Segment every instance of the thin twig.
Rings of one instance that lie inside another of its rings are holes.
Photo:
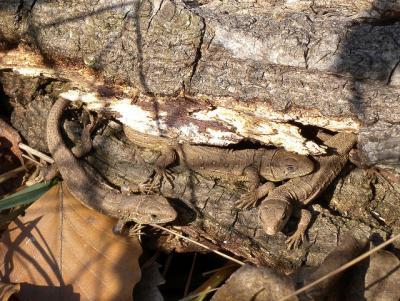
[[[400,238],[400,234],[398,234],[385,242],[377,246],[345,264],[337,269],[318,279],[305,286],[300,289],[297,290],[291,294],[284,297],[278,300],[278,301],[282,301],[290,299],[292,297],[304,292],[314,286],[335,275],[349,268],[354,265],[370,256],[374,253],[385,247],[393,242],[399,238]]]
[[[16,176],[20,173],[22,172],[26,172],[26,167],[29,167],[31,163],[27,163],[25,167],[23,166],[18,167],[10,171],[4,173],[0,175],[0,184],[6,181],[11,178],[15,177]]]
[[[54,160],[50,157],[43,153],[37,150],[32,148],[25,144],[21,143],[18,144],[18,145],[20,149],[25,150],[25,151],[34,155],[40,158],[41,158],[47,162],[51,164],[55,163],[54,162]]]
[[[190,242],[194,244],[217,254],[240,265],[245,265],[245,263],[241,261],[223,253],[219,251],[212,249],[209,247],[196,241],[182,235],[177,232],[174,231],[161,226],[156,224],[149,224],[149,225],[158,229],[160,229],[176,236]]]
[[[197,253],[194,253],[194,257],[193,258],[192,263],[187,280],[185,285],[184,294],[183,296],[186,297],[188,294],[192,280],[194,268],[196,261],[197,257]]]
[[[33,162],[39,166],[43,167],[44,165],[40,162],[31,157],[24,154],[22,154],[22,158],[23,157],[32,162]]]

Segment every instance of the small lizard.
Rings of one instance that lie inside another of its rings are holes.
[[[164,197],[157,195],[126,195],[121,193],[117,190],[112,188],[103,181],[89,165],[82,161],[78,160],[64,142],[62,137],[61,126],[61,120],[64,109],[68,106],[69,100],[59,98],[52,107],[48,116],[46,131],[48,147],[63,178],[72,195],[88,207],[118,219],[123,222],[133,221],[140,224],[161,223],[166,223],[172,221],[176,218],[177,214],[175,210]]]
[[[212,176],[217,177],[230,179],[234,177],[249,182],[250,186],[249,192],[244,194],[238,201],[236,205],[241,208],[247,208],[255,205],[257,201],[268,194],[275,186],[270,182],[260,185],[260,176],[270,181],[281,181],[287,179],[302,176],[311,173],[314,168],[313,162],[305,156],[290,152],[281,148],[275,149],[264,149],[266,148],[237,150],[208,146],[203,146],[187,144],[179,144],[167,138],[143,134],[136,131],[128,127],[124,127],[124,131],[129,140],[142,147],[154,149],[161,152],[155,163],[155,171],[156,175],[152,182],[161,181],[163,177],[170,178],[171,176],[166,169],[170,165],[179,159],[180,164],[193,171]]]
[[[259,209],[259,217],[262,228],[269,235],[273,235],[282,230],[289,218],[292,214],[294,205],[297,204],[301,206],[309,203],[317,197],[330,185],[348,161],[348,153],[356,142],[356,135],[349,133],[339,133],[333,136],[328,136],[321,137],[324,134],[320,133],[320,136],[328,147],[334,148],[335,152],[329,155],[314,157],[319,166],[317,170],[311,174],[289,180],[289,181],[273,190],[262,202]],[[310,212],[305,209],[300,209],[300,220],[297,229],[294,234],[287,239],[288,248],[297,247],[304,240],[305,234],[311,218]]]

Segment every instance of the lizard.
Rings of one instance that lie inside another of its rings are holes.
[[[177,216],[175,209],[170,205],[167,199],[160,195],[154,195],[134,194],[130,195],[124,194],[109,186],[94,170],[91,166],[75,157],[73,153],[66,145],[62,138],[61,121],[64,109],[69,105],[70,101],[60,97],[56,101],[50,110],[47,121],[46,130],[47,143],[56,165],[65,183],[73,196],[83,204],[91,209],[118,219],[117,227],[120,227],[127,222],[131,221],[141,224],[154,224],[165,223],[173,221]]]
[[[291,179],[282,185],[273,190],[268,196],[263,199],[259,208],[259,219],[262,229],[269,235],[274,235],[283,229],[294,210],[295,205],[302,207],[312,201],[322,193],[333,181],[347,163],[350,151],[356,142],[356,135],[349,133],[338,133],[334,136],[326,135],[321,132],[319,135],[324,142],[324,144],[335,151],[327,155],[314,157],[318,165],[318,169],[313,173],[297,178]],[[301,207],[300,212],[300,220],[296,231],[286,241],[288,248],[297,248],[304,239],[306,231],[311,220],[311,213],[307,210]]]
[[[233,177],[239,180],[244,180],[248,182],[250,187],[248,192],[242,195],[240,199],[236,202],[236,206],[244,209],[249,208],[255,205],[257,201],[267,195],[275,186],[271,181],[276,182],[308,174],[312,172],[314,168],[314,163],[306,156],[287,151],[282,148],[270,149],[265,148],[237,150],[233,149],[210,146],[177,143],[170,139],[153,135],[143,134],[129,127],[124,126],[124,132],[128,139],[137,145],[141,147],[154,149],[160,151],[161,155],[155,160],[155,176],[152,181],[159,182],[165,177],[169,179],[170,175],[167,167],[177,161],[190,170],[215,177],[231,179]],[[261,185],[260,176],[269,181]]]

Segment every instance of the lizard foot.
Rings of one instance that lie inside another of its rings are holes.
[[[128,232],[128,236],[131,237],[140,237],[142,233],[142,229],[144,228],[144,225],[140,224],[135,224],[133,227],[129,228]]]
[[[146,182],[138,184],[138,191],[142,192],[140,193],[148,194],[157,192],[160,188],[161,184],[160,185],[160,181],[154,181],[154,179],[150,179],[146,181]]]
[[[157,168],[155,172],[154,182],[158,182],[160,186],[163,179],[166,179],[171,186],[172,187],[174,187],[174,185],[173,181],[175,178],[171,170],[163,168]]]
[[[129,237],[133,237],[135,236],[140,238],[142,232],[141,232],[144,227],[144,225],[140,224],[136,224],[133,226],[129,226],[127,225],[127,221],[124,219],[119,219],[116,225],[114,225],[113,230],[114,233],[118,235],[125,235]]]
[[[258,201],[257,194],[253,191],[252,191],[242,195],[240,199],[235,203],[236,207],[240,208],[241,209],[247,209],[255,206],[256,202]]]
[[[287,245],[287,249],[294,249],[298,248],[301,243],[305,240],[305,232],[303,231],[297,231],[292,235],[285,241]]]
[[[147,193],[145,194],[153,193],[159,191],[161,187],[162,181],[164,178],[169,182],[172,187],[174,187],[173,181],[174,177],[171,171],[166,169],[157,168],[155,171],[155,175],[154,176],[143,183],[139,184],[139,188],[142,193]]]

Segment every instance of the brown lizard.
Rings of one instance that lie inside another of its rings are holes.
[[[0,117],[0,137],[4,137],[5,138],[11,143],[11,147],[10,149],[17,157],[23,166],[25,166],[21,151],[18,145],[20,142],[21,144],[21,138],[19,134],[15,129],[2,119]]]
[[[268,194],[275,186],[270,182],[260,185],[260,176],[270,181],[280,181],[291,178],[302,176],[311,173],[314,168],[313,162],[305,156],[286,151],[282,148],[274,149],[258,148],[260,149],[252,149],[236,150],[217,147],[175,143],[175,142],[167,138],[142,134],[128,127],[124,127],[124,131],[129,140],[142,147],[154,149],[161,152],[155,163],[155,171],[156,175],[153,179],[153,182],[161,181],[163,177],[169,178],[171,176],[166,168],[179,159],[180,164],[193,171],[216,177],[225,178],[235,178],[239,180],[244,180],[249,182],[250,186],[249,192],[244,194],[235,205],[242,208],[247,208],[255,205],[257,201]]]
[[[349,133],[339,133],[335,135],[327,137],[321,137],[326,145],[336,150],[329,155],[314,157],[319,166],[317,170],[311,174],[289,180],[289,181],[273,190],[262,202],[259,209],[259,217],[262,228],[269,235],[273,235],[282,230],[289,218],[292,214],[294,205],[300,205],[300,207],[309,203],[317,197],[330,185],[345,165],[348,160],[348,153],[352,148],[356,141],[356,135]],[[287,239],[288,248],[297,247],[304,240],[305,234],[311,218],[310,212],[305,209],[300,209],[300,220],[297,229],[294,234]]]
[[[164,197],[157,195],[126,195],[121,193],[117,190],[112,188],[103,181],[89,165],[82,161],[78,160],[64,142],[62,137],[61,126],[61,120],[64,109],[69,105],[69,100],[59,98],[52,107],[48,116],[46,131],[48,147],[63,178],[72,195],[88,207],[118,219],[123,222],[133,221],[141,224],[160,223],[166,223],[172,221],[176,218],[177,214],[175,210]]]

